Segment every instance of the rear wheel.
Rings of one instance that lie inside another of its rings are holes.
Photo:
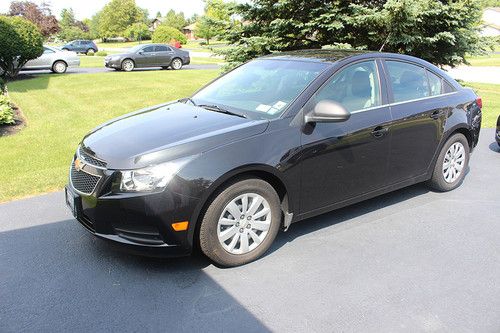
[[[122,69],[123,70],[129,72],[133,70],[135,66],[134,62],[130,59],[125,59],[122,63],[121,67]]]
[[[203,218],[200,228],[200,246],[204,254],[216,263],[222,266],[236,266],[248,263],[258,258],[268,250],[277,235],[281,222],[281,213],[279,197],[273,187],[268,183],[260,179],[251,178],[238,181],[233,183],[220,192],[210,204]]]
[[[89,48],[85,53],[86,54],[93,53],[97,52],[92,48]]]
[[[52,71],[55,73],[60,74],[65,73],[67,69],[67,64],[63,61],[57,61],[53,64],[52,69]]]
[[[468,142],[465,136],[460,133],[458,133],[451,136],[444,145],[436,162],[432,177],[429,182],[429,185],[433,188],[439,191],[450,191],[460,186],[465,176],[469,160],[470,150]]]
[[[175,70],[180,70],[182,68],[183,64],[181,59],[179,58],[174,58],[171,63],[170,67]]]

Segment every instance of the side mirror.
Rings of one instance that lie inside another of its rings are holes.
[[[137,53],[137,54],[142,55],[143,53],[142,49],[141,51],[140,49]]]
[[[346,109],[341,104],[331,100],[323,100],[318,102],[312,111],[305,116],[305,123],[328,122],[340,122],[347,121],[350,117],[350,112]]]

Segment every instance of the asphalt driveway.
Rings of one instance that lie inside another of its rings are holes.
[[[258,261],[239,268],[219,269],[200,256],[167,260],[141,258],[121,253],[91,236],[73,219],[64,205],[63,193],[59,192],[0,205],[0,332],[116,331],[125,332],[237,331],[326,332],[448,331],[453,332],[499,332],[500,325],[500,152],[493,140],[493,129],[483,130],[479,145],[471,159],[470,171],[462,187],[450,193],[432,193],[424,185],[417,185],[293,225],[288,232],[280,234],[270,253]]]

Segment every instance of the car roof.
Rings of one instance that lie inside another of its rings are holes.
[[[355,50],[344,50],[322,49],[308,49],[304,50],[300,50],[279,52],[267,55],[260,58],[267,59],[296,60],[299,61],[322,62],[328,62],[332,63],[337,61],[348,57],[370,53],[373,53],[369,51]]]

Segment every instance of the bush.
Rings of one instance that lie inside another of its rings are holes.
[[[7,77],[15,77],[18,73],[20,68],[25,65],[27,61],[39,57],[43,52],[43,38],[38,28],[32,22],[20,17],[10,17],[0,16],[0,66],[5,72],[3,75]]]
[[[101,51],[99,51],[94,54],[97,56],[106,56],[108,55],[107,52]]]
[[[6,95],[0,94],[0,125],[11,125],[15,124],[14,111],[10,103],[9,99]]]
[[[179,41],[182,45],[187,43],[187,39],[185,35],[181,32],[175,28],[164,25],[160,25],[155,31],[153,34],[152,38],[152,42],[155,43],[169,43],[175,40]]]
[[[89,52],[85,55],[89,56],[93,56],[96,54],[92,51]]]

